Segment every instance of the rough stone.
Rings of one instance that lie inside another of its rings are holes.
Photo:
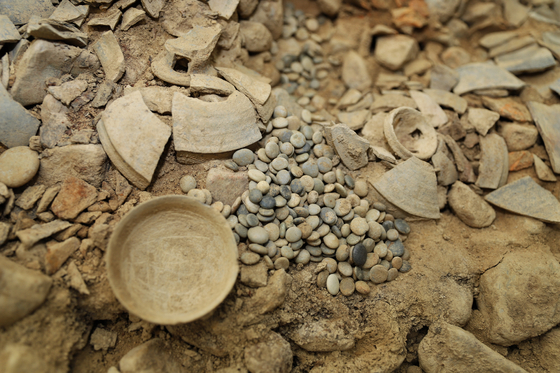
[[[48,294],[52,284],[52,279],[39,272],[28,269],[20,265],[5,257],[0,255],[0,327],[7,327],[31,313],[44,302]]]
[[[110,348],[115,347],[117,340],[117,333],[104,329],[100,327],[97,327],[92,334],[90,338],[90,343],[93,347],[95,351],[103,350],[106,351]]]
[[[474,373],[491,372],[510,373],[526,373],[526,371],[514,363],[510,361],[478,340],[470,333],[456,326],[449,324],[444,321],[439,321],[431,325],[427,336],[423,338],[418,347],[418,355],[420,366],[425,373],[432,373],[446,371],[461,373],[473,372]]]
[[[343,58],[342,69],[342,79],[346,86],[351,89],[356,89],[363,91],[371,87],[372,81],[366,65],[366,61],[355,51],[348,51]]]
[[[326,319],[302,324],[288,334],[291,340],[299,346],[307,351],[314,352],[345,351],[354,347],[355,343],[355,338],[348,330],[343,319]]]
[[[142,0],[141,2],[143,7],[149,15],[153,18],[158,18],[161,11],[165,5],[166,1],[164,0]]]
[[[527,149],[531,147],[536,143],[539,133],[537,129],[534,125],[518,123],[504,122],[500,122],[498,132],[505,140],[509,151],[519,151]]]
[[[380,64],[391,70],[400,70],[405,63],[410,61],[415,58],[419,49],[417,41],[415,39],[405,35],[391,35],[379,37],[377,40],[375,51],[375,57]]]
[[[74,219],[85,209],[97,201],[98,194],[95,187],[78,178],[71,176],[64,181],[60,191],[50,207],[54,214],[63,219]]]
[[[16,201],[15,205],[23,209],[24,210],[28,210],[32,208],[35,204],[42,196],[46,189],[47,188],[43,185],[38,184],[38,185],[31,186],[26,189]]]
[[[112,30],[114,30],[117,24],[121,20],[122,13],[119,9],[115,9],[111,8],[111,10],[104,13],[102,16],[90,19],[87,26],[97,26],[108,27]]]
[[[112,31],[105,31],[93,45],[92,47],[100,61],[105,73],[105,79],[108,81],[117,82],[123,75],[126,69],[123,53],[117,40]]]
[[[245,348],[244,357],[247,368],[251,373],[288,373],[292,370],[293,354],[289,343],[278,334],[274,332],[270,332],[262,341],[254,345]]]
[[[87,45],[88,37],[87,33],[83,33],[77,28],[69,24],[60,22],[50,19],[42,19],[33,15],[29,20],[26,31],[30,35],[37,38],[55,41],[62,41],[66,43],[80,47],[84,47]]]
[[[144,102],[140,92],[135,92],[116,100],[103,112],[102,117],[97,126],[101,142],[106,152],[119,171],[131,182],[140,189],[144,189],[151,183],[152,177],[158,162],[171,133],[171,129],[151,112]]]
[[[250,21],[262,23],[268,28],[272,35],[276,41],[282,35],[283,19],[283,5],[281,2],[270,0],[260,0],[255,10],[249,19]]]
[[[325,127],[325,134],[328,143],[332,144],[337,153],[340,157],[345,166],[352,170],[356,170],[367,165],[368,161],[367,152],[370,146],[368,141],[359,136],[353,131],[346,126],[338,123],[337,125]]]
[[[251,266],[243,266],[240,271],[240,281],[244,284],[250,287],[257,288],[262,287],[267,285],[268,275],[266,266],[264,262],[260,262],[255,265]]]
[[[535,169],[537,176],[540,180],[545,181],[555,182],[557,179],[553,172],[550,169],[539,157],[533,154],[534,166],[535,164]]]
[[[248,21],[242,21],[238,24],[240,24],[239,33],[243,40],[246,49],[250,52],[262,52],[270,50],[271,45],[273,40],[272,35],[268,29],[261,23],[254,22]]]
[[[482,101],[485,106],[492,110],[496,112],[502,117],[509,119],[513,121],[522,122],[528,122],[532,121],[532,118],[530,112],[524,104],[518,102],[511,98],[497,98],[483,97]]]
[[[255,309],[260,314],[264,314],[272,311],[281,305],[282,305],[285,299],[287,292],[291,285],[292,277],[287,274],[284,269],[279,269],[269,278],[267,286],[257,289],[254,296],[247,301],[248,305],[248,309]]]
[[[0,142],[5,146],[9,148],[20,146],[28,146],[30,138],[36,134],[40,123],[37,119],[27,112],[21,104],[13,100],[2,84],[0,84],[0,111],[2,114],[0,117]]]
[[[20,240],[24,248],[29,248],[37,242],[42,239],[46,238],[71,226],[72,224],[66,221],[56,220],[49,223],[44,224],[40,225],[34,225],[33,227],[23,230],[17,232],[16,235]]]
[[[121,30],[126,31],[127,31],[133,26],[144,19],[145,19],[145,12],[139,9],[134,8],[130,8],[123,14],[121,26]]]
[[[0,182],[11,188],[14,188],[22,186],[29,182],[36,174],[39,168],[40,163],[36,152],[24,146],[19,146],[7,150],[0,155]]]
[[[50,0],[22,0],[15,2],[0,2],[0,14],[7,15],[15,25],[21,25],[26,24],[33,15],[41,17],[49,17],[55,8]]]
[[[120,373],[150,373],[155,372],[178,373],[186,373],[186,371],[178,361],[174,357],[169,354],[169,348],[163,340],[159,338],[154,338],[132,349],[123,356],[119,363]]]
[[[514,171],[518,171],[533,166],[533,154],[527,151],[521,151],[517,152],[510,152],[508,155],[509,170],[510,172]]]
[[[235,69],[222,67],[218,67],[216,68],[223,77],[230,83],[235,86],[238,90],[244,94],[253,102],[260,105],[264,105],[270,96],[271,90],[270,84],[264,83],[246,74]]]
[[[63,0],[49,17],[51,19],[63,23],[73,23],[80,27],[89,13],[89,6],[85,5],[78,6],[74,6],[69,0]]]
[[[67,114],[69,110],[61,103],[48,93],[45,97],[41,106],[41,113],[42,125],[40,129],[40,138],[42,146],[50,149],[55,147],[59,142],[63,141],[63,139],[69,126],[72,124]]]
[[[21,38],[21,36],[12,22],[8,16],[4,14],[0,14],[0,45],[7,43],[14,43],[18,42]]]
[[[105,173],[107,156],[101,145],[87,144],[89,145],[72,145],[46,150],[42,153],[41,166],[39,170],[39,176],[38,181],[48,186],[61,182],[72,176],[79,178],[96,187],[100,187],[105,177]]]
[[[450,92],[438,89],[425,89],[424,92],[434,100],[438,104],[442,106],[447,107],[452,109],[459,114],[463,114],[467,109],[468,104],[466,100],[459,96]]]
[[[481,228],[490,226],[496,218],[496,214],[493,208],[470,188],[466,185],[459,181],[456,180],[448,194],[448,200],[449,204],[459,219],[469,226],[475,228]]]

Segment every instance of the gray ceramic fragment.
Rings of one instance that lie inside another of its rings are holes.
[[[536,102],[530,101],[527,104],[533,118],[545,145],[554,173],[560,173],[560,105],[550,105],[550,106]]]
[[[499,89],[518,90],[525,86],[525,83],[506,70],[497,66],[491,62],[485,62],[483,63],[472,63],[456,68],[460,75],[459,83],[455,87],[453,91],[456,94],[461,95],[475,90],[486,89]]]
[[[480,160],[479,175],[475,185],[481,188],[495,189],[504,185],[507,179],[509,163],[508,162],[508,155],[507,146],[504,139],[497,134],[492,133],[485,136],[480,136],[480,144],[482,155]]]
[[[29,138],[37,133],[40,122],[34,117],[19,103],[13,100],[2,84],[0,84],[0,142],[5,146],[9,148],[19,146],[25,146],[29,145]]]
[[[547,48],[543,48],[533,44],[517,51],[500,56],[495,58],[496,64],[514,74],[530,73],[534,73],[546,70],[555,66],[555,60],[551,53]]]

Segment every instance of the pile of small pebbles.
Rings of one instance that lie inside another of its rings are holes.
[[[240,259],[246,265],[257,264],[262,258],[269,269],[288,269],[291,263],[304,265],[313,262],[319,263],[316,269],[318,287],[325,287],[333,296],[340,292],[347,297],[356,291],[362,294],[370,293],[370,285],[393,281],[401,273],[410,271],[410,254],[403,244],[410,232],[410,226],[404,221],[386,213],[386,206],[378,202],[371,204],[366,198],[369,186],[365,180],[355,180],[338,167],[340,159],[326,142],[319,127],[304,124],[297,116],[290,116],[285,107],[276,106],[272,121],[274,128],[265,139],[265,146],[254,153],[247,149],[240,149],[233,154],[232,161],[226,162],[226,166],[236,171],[246,169],[250,180],[249,189],[223,214],[232,228],[237,242],[245,250]]]

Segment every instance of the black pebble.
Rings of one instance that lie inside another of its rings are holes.
[[[352,259],[355,265],[359,267],[361,267],[366,263],[367,257],[367,251],[364,245],[360,243],[356,245],[355,245],[353,249],[352,255]]]

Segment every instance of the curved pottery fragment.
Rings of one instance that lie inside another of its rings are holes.
[[[486,196],[485,199],[492,204],[511,212],[541,220],[542,221],[552,223],[560,223],[560,203],[553,194],[539,185],[528,175],[516,181],[506,185],[494,191]]]
[[[177,58],[174,53],[172,53],[164,49],[153,61],[151,66],[153,74],[162,80],[169,83],[184,86],[189,86],[191,81],[191,77],[185,73],[182,73],[174,70],[175,65],[177,61]]]
[[[414,156],[387,172],[376,181],[372,185],[383,197],[396,206],[408,213],[417,216],[430,219],[439,219],[440,217],[437,189],[437,180],[435,172],[431,166],[415,157]]]
[[[257,119],[254,107],[246,96],[236,90],[223,102],[206,102],[196,98],[188,97],[180,93],[175,93],[172,106],[173,128],[173,137],[178,159],[185,158],[204,158],[204,155],[234,151],[252,144],[263,138],[257,126]],[[188,153],[194,153],[190,157]]]
[[[416,110],[406,107],[401,107],[391,111],[385,120],[384,127],[384,133],[388,143],[395,153],[402,159],[407,159],[413,156],[425,160],[429,159],[436,151],[438,143],[437,134],[432,125],[428,123],[422,114]]]

